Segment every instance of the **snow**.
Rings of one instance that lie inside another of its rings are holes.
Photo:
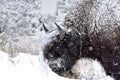
[[[107,76],[107,77],[99,79],[100,80],[115,80],[109,76]]]
[[[81,80],[115,80],[113,78],[107,75],[106,74],[106,73],[103,67],[97,60],[93,60],[88,58],[81,58],[83,59],[79,59],[74,66],[73,65],[72,72]]]
[[[43,56],[43,54],[44,53],[40,52],[41,53],[38,57],[37,55],[32,55],[24,53],[18,53],[20,54],[16,57],[12,57],[14,58],[9,57],[8,54],[1,51],[0,52],[0,79],[3,80],[57,80],[55,79],[62,80],[70,80],[66,78],[64,78],[59,76],[53,72],[51,70],[47,64]]]
[[[87,48],[91,51],[93,51],[93,47],[91,46]]]

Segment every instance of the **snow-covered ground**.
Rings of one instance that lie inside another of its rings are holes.
[[[0,80],[57,80],[55,79],[60,80],[70,80],[66,78],[64,78],[59,76],[53,72],[51,70],[47,64],[43,56],[43,54],[44,53],[40,52],[41,53],[38,57],[37,55],[32,55],[24,53],[19,53],[19,55],[18,56],[14,58],[10,58],[8,54],[1,51],[0,52]]]

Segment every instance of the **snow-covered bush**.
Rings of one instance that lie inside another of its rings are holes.
[[[50,39],[52,33],[49,34],[45,33],[44,28],[43,30],[42,20],[44,23],[44,20],[41,14],[40,8],[41,10],[41,4],[42,0],[8,0],[1,0],[0,7],[0,40],[0,49],[9,53],[12,54],[13,57],[15,53],[22,52],[36,54],[38,54],[40,47],[47,43]],[[52,21],[53,22],[54,17],[49,17],[46,19],[50,18],[47,23],[49,26],[48,22]],[[48,28],[50,27],[48,26],[47,26]],[[53,28],[52,26],[51,30]],[[55,35],[55,30],[54,33]]]
[[[55,22],[59,22],[60,20],[58,16],[52,15],[51,14],[45,15],[41,14],[42,9],[41,11],[42,1],[44,0],[0,0],[0,33],[3,33],[4,31],[4,34],[0,34],[2,35],[0,37],[3,42],[1,46],[1,50],[7,51],[6,52],[14,54],[15,53],[22,52],[29,53],[27,52],[34,54],[35,52],[35,54],[39,51],[39,47],[44,45],[45,44],[50,41],[51,33],[47,35],[47,33],[45,33],[43,27],[43,23],[45,24],[46,28],[50,31],[51,31],[55,30],[54,23]],[[44,5],[46,5],[45,3]],[[29,43],[30,41],[30,45]]]

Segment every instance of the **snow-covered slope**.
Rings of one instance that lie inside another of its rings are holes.
[[[0,52],[0,80],[57,80],[55,79],[60,80],[70,80],[66,78],[64,78],[59,76],[53,72],[51,70],[45,61],[44,56],[43,58],[43,54],[41,51],[39,56],[35,55],[32,55],[24,53],[19,53],[19,55],[18,56],[14,58],[10,58],[8,54],[1,51]]]

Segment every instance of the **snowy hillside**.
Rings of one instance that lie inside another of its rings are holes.
[[[10,0],[8,1],[4,0],[0,0],[1,1],[0,12],[0,33],[3,33],[1,34],[0,35],[0,39],[1,43],[0,48],[5,51],[8,52],[12,53],[23,52],[35,53],[39,51],[39,49],[37,49],[41,46],[45,46],[40,44],[42,43],[42,44],[46,43],[45,44],[50,41],[50,37],[52,36],[50,32],[47,37],[42,35],[47,35],[44,31],[42,27],[44,22],[45,24],[45,26],[51,31],[55,29],[56,27],[54,24],[54,22],[58,22],[58,23],[62,24],[64,18],[66,14],[67,13],[63,13],[61,17],[61,15],[57,15],[55,14],[57,9],[56,10],[57,4],[57,0],[52,1],[48,0],[34,0],[36,1],[29,0],[31,1],[23,0]],[[11,52],[10,48],[13,49],[17,48],[16,49],[16,50],[13,51],[15,52]],[[33,49],[25,49],[29,46],[29,47]],[[57,34],[55,33],[53,32],[53,34]],[[37,46],[37,47],[34,46],[38,45]],[[48,41],[45,40],[47,39]],[[49,36],[50,34],[51,36]]]
[[[9,55],[8,54],[1,51],[0,52],[0,76],[1,74],[0,79],[3,80],[57,80],[55,79],[62,80],[70,80],[66,78],[63,78],[59,76],[53,72],[51,70],[46,63],[44,58],[43,57],[42,51],[41,54],[38,56],[32,55],[23,53],[19,53],[19,55],[17,57],[13,58],[9,58]]]

